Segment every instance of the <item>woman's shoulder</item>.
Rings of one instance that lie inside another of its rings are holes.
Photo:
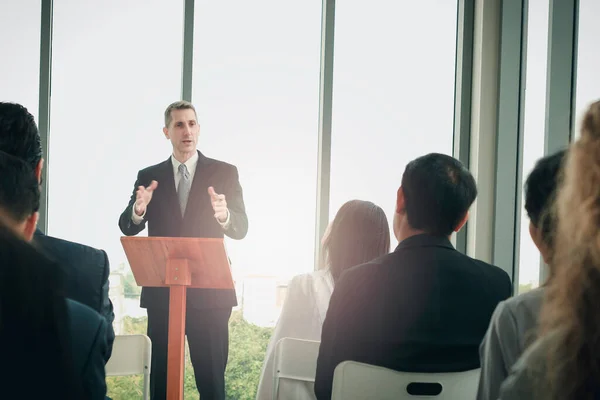
[[[292,278],[288,286],[288,293],[296,293],[300,292],[305,295],[309,295],[315,292],[324,292],[322,291],[331,292],[333,289],[333,280],[328,270],[319,270],[297,275]]]
[[[290,288],[295,287],[300,287],[307,290],[311,289],[313,285],[320,285],[324,284],[329,286],[333,286],[333,280],[331,274],[328,270],[322,269],[307,273],[305,273],[294,276],[291,280],[289,286]]]
[[[537,340],[529,347],[512,368],[509,377],[502,383],[500,400],[527,399],[531,398],[532,393],[536,393],[536,398],[543,398],[538,396],[545,389],[540,384],[546,376],[546,356],[548,353],[548,349],[554,341],[558,339],[562,333],[558,330],[547,334]]]

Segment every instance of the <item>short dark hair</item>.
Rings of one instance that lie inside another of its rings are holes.
[[[475,181],[472,175],[460,161],[450,156],[436,153],[431,153],[413,160],[407,165],[402,178],[402,189],[404,194],[406,215],[410,226],[414,229],[421,230],[429,234],[439,236],[447,236],[451,234],[466,214],[477,196],[477,189]]]
[[[534,168],[527,178],[524,186],[525,198],[525,209],[532,224],[537,228],[541,230],[542,239],[548,246],[552,247],[554,232],[556,227],[555,216],[552,209],[559,184],[562,166],[567,154],[566,149],[542,158],[537,161]]]
[[[1,151],[0,152],[0,209],[16,222],[22,222],[31,215],[39,210],[40,202],[40,191],[39,184],[31,168],[25,162],[18,158]]]
[[[38,129],[33,116],[26,108],[19,104],[12,103],[0,102],[0,150],[19,158],[25,161],[30,167],[34,171],[42,157],[42,149],[41,140]]]
[[[165,127],[169,128],[172,121],[172,111],[176,110],[180,110],[189,109],[193,110],[195,114],[197,120],[197,114],[194,105],[190,102],[183,100],[172,103],[166,109],[164,113]]]

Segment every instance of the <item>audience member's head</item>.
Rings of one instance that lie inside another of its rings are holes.
[[[571,146],[565,161],[563,180],[559,187],[556,203],[557,215],[557,227],[554,245],[553,267],[555,276],[549,281],[541,316],[541,336],[554,332],[545,356],[546,379],[539,385],[547,385],[551,394],[549,400],[591,399],[592,391],[600,389],[600,314],[597,309],[600,302],[600,100],[590,106],[583,119],[580,138]]]
[[[32,238],[36,228],[38,217],[38,211],[40,203],[40,192],[39,185],[31,169],[25,162],[0,150],[0,217],[6,225],[10,227],[19,235],[28,241]]]
[[[566,155],[566,151],[560,151],[560,152],[544,157],[537,162],[534,168],[527,178],[525,184],[525,206],[530,222],[529,229],[531,237],[542,255],[545,262],[549,265],[551,260],[553,247],[553,240],[556,228],[555,215],[553,208],[557,188],[562,165]]]
[[[42,398],[81,399],[79,381],[74,378],[68,326],[68,314],[62,287],[63,278],[62,271],[57,265],[49,261],[30,245],[17,236],[13,229],[0,222],[0,382],[3,398],[36,399]]]
[[[41,140],[38,129],[33,117],[26,108],[18,104],[12,103],[0,102],[0,150],[25,161],[34,172],[38,180],[41,181],[41,177],[43,162]]]
[[[396,211],[394,217],[394,232],[399,242],[413,235],[423,233],[436,236],[447,237],[461,229],[468,219],[468,212],[477,195],[477,188],[474,178],[461,162],[454,158],[443,154],[432,153],[413,160],[407,165],[402,178],[402,182],[397,194]]]
[[[390,238],[389,227],[385,213],[380,207],[368,201],[352,200],[342,206],[329,226],[323,238],[323,252],[326,265],[330,270],[335,282],[345,270],[351,267],[365,263],[388,253],[390,248]]]

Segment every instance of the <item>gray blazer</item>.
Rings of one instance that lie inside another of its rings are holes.
[[[510,375],[502,384],[500,390],[499,400],[546,400],[553,397],[552,387],[547,382],[547,356],[550,346],[558,340],[561,340],[564,334],[561,330],[556,330],[545,335],[533,343],[524,353],[513,367]],[[600,399],[600,386],[593,380],[587,389],[588,398],[596,400]],[[555,383],[560,385],[560,381]]]
[[[541,338],[531,345],[519,360],[515,364],[512,369],[510,376],[501,384],[498,400],[544,400],[548,398],[549,393],[545,392],[545,388],[539,383],[543,381],[546,373],[544,360],[548,345],[555,335],[548,335]]]
[[[499,303],[493,314],[486,334],[480,346],[481,372],[477,400],[494,400],[498,399],[501,384],[509,376],[511,369],[528,346],[535,338],[535,332],[542,303],[544,288],[539,288]]]

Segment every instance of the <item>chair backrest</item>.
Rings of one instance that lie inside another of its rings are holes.
[[[456,399],[467,400],[475,399],[479,381],[480,369],[471,370],[462,372],[442,373],[410,373],[396,371],[381,367],[350,361],[344,361],[337,366],[334,373],[332,400],[356,400],[361,399],[382,400],[413,400],[423,398],[438,400],[452,400]]]
[[[117,335],[114,342],[111,357],[106,365],[106,376],[122,376],[140,374],[150,374],[151,350],[151,340],[145,335]]]
[[[273,399],[277,399],[278,395],[279,379],[286,379],[310,382],[315,382],[316,367],[320,341],[304,340],[286,337],[278,341],[275,348],[274,361],[273,365],[274,369]]]

